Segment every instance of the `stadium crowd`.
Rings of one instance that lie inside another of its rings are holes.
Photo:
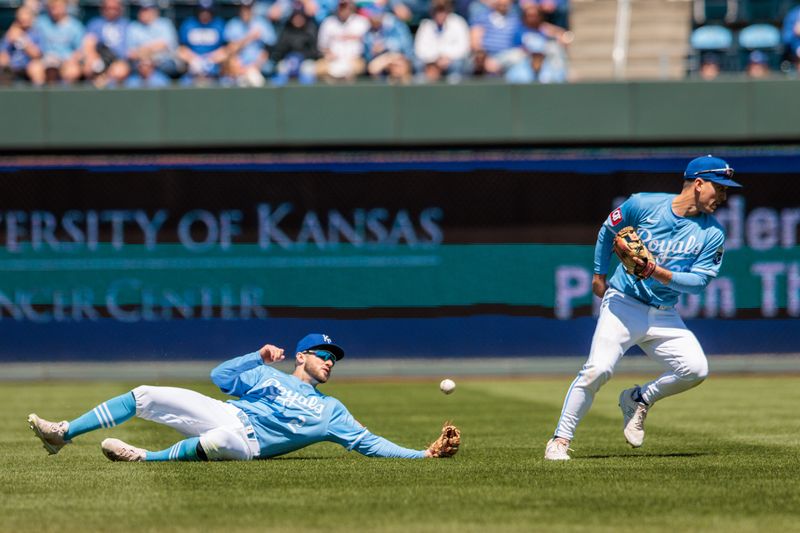
[[[166,16],[157,0],[143,0],[128,6],[121,0],[102,0],[98,14],[83,22],[76,16],[79,7],[68,0],[24,0],[3,38],[0,53],[0,68],[6,83],[61,84],[87,83],[102,88],[125,87],[162,87],[170,84],[244,86],[281,85],[293,80],[303,84],[350,81],[364,76],[393,83],[457,82],[465,77],[495,77],[518,83],[566,81],[565,48],[573,37],[566,28],[568,0],[427,0],[239,0],[235,15],[223,21],[213,0],[198,0],[192,12],[183,18]]]

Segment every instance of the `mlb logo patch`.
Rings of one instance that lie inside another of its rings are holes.
[[[612,226],[616,226],[618,224],[622,221],[622,217],[621,210],[622,209],[618,208],[611,212],[610,216],[610,220],[612,224]]]

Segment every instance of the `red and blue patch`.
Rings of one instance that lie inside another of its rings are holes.
[[[618,208],[611,212],[609,216],[612,226],[616,226],[617,225],[622,221],[623,217],[622,218],[621,208]]]

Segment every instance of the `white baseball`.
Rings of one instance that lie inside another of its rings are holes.
[[[454,381],[450,379],[443,379],[440,384],[440,390],[445,394],[451,394],[457,386]]]

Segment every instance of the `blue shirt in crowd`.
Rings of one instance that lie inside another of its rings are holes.
[[[164,41],[167,45],[167,50],[156,55],[155,60],[159,62],[168,57],[177,47],[177,35],[173,24],[166,18],[160,17],[147,26],[138,21],[134,21],[128,26],[127,43],[127,47],[129,52],[145,45],[159,41]]]
[[[87,27],[87,33],[96,37],[98,42],[103,44],[111,50],[117,57],[122,58],[126,57],[127,53],[127,32],[130,22],[127,18],[121,17],[115,20],[108,20],[102,17],[95,17],[89,23]]]
[[[221,47],[224,43],[224,23],[222,19],[216,17],[207,24],[203,24],[196,18],[193,17],[186,20],[181,24],[180,31],[180,42],[198,55],[203,55],[208,54]]]
[[[7,34],[2,41],[2,51],[6,52],[9,56],[9,66],[11,70],[16,72],[24,70],[30,62],[31,58],[25,51],[25,45],[19,41],[9,41]],[[34,44],[41,49],[41,40],[37,32],[32,27],[26,34],[28,38]]]
[[[62,60],[68,59],[74,52],[80,48],[84,34],[84,25],[72,16],[67,16],[58,23],[54,22],[47,14],[38,17],[35,24],[35,28],[41,39],[41,49],[44,56],[54,56]]]
[[[400,53],[410,58],[413,54],[413,42],[411,34],[407,25],[391,14],[385,13],[382,17],[381,27],[377,30],[370,29],[364,37],[365,53],[366,60],[370,61],[382,53],[389,52]],[[377,46],[381,51],[376,54],[374,51]]]
[[[239,51],[238,56],[242,64],[246,66],[256,62],[259,58],[265,46],[274,45],[277,39],[277,36],[272,24],[262,17],[254,15],[248,24],[238,17],[232,19],[225,25],[223,37],[226,42],[233,42],[241,40],[254,30],[258,31],[259,38],[249,43]]]
[[[244,411],[254,429],[260,448],[259,458],[268,458],[288,453],[314,443],[325,441],[333,442],[368,456],[407,458],[424,458],[424,450],[415,450],[404,448],[374,434],[357,422],[341,402],[320,392],[313,386],[263,363],[259,353],[255,352],[222,363],[211,372],[211,380],[226,394],[240,398],[228,402]]]
[[[520,26],[520,20],[518,14],[511,9],[505,16],[496,11],[489,11],[478,15],[475,20],[473,25],[482,27],[484,31],[482,44],[483,48],[490,56],[510,49],[514,47],[514,41]]]

